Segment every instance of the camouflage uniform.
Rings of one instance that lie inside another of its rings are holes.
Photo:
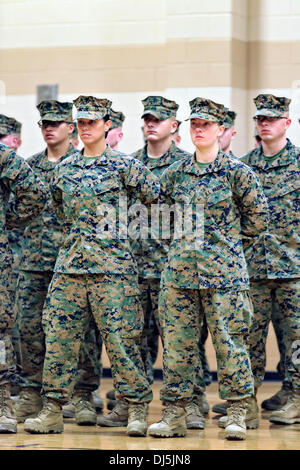
[[[56,259],[62,240],[62,226],[56,215],[50,197],[43,211],[26,229],[22,244],[21,267],[19,278],[17,301],[20,314],[20,328],[22,359],[22,387],[35,389],[40,392],[42,382],[42,375],[45,350],[45,337],[42,326],[42,310],[52,276]],[[93,362],[96,352],[90,353],[93,349],[97,350],[96,339],[96,329],[94,325],[86,334],[86,340],[81,351],[80,378],[76,385],[82,389],[91,387],[91,391],[98,388],[100,375],[90,377],[90,373],[95,369]],[[27,162],[49,191],[53,171],[57,164],[68,157],[79,152],[71,144],[66,154],[60,158],[58,162],[48,161],[47,149],[30,157]],[[63,121],[72,123],[72,103],[63,103],[52,100],[46,100],[37,105],[42,120]]]
[[[26,162],[7,146],[0,144],[1,190],[1,242],[0,246],[1,266],[1,301],[2,309],[0,327],[1,353],[0,370],[0,385],[4,385],[13,381],[15,372],[15,364],[13,358],[13,350],[11,336],[11,331],[15,322],[15,311],[12,305],[10,293],[10,285],[12,264],[13,260],[8,238],[8,231],[15,227],[22,229],[41,211],[46,201],[46,191],[38,177],[34,175],[32,171]],[[11,192],[15,197],[10,199]]]
[[[153,381],[153,365],[157,356],[159,329],[162,336],[158,314],[158,302],[161,271],[167,259],[168,247],[167,239],[163,241],[158,239],[150,238],[150,232],[148,238],[135,241],[132,244],[133,252],[137,260],[139,275],[139,286],[141,291],[144,316],[144,329],[142,337],[142,356],[145,364],[147,376],[151,384]],[[147,144],[141,149],[131,155],[142,162],[154,175],[160,179],[163,172],[173,163],[183,158],[187,158],[190,154],[177,147],[173,141],[167,152],[162,156],[158,158],[150,159],[147,152]],[[150,96],[141,102],[144,104],[144,112],[142,117],[147,114],[151,114],[160,120],[168,119],[172,116],[176,116],[178,105],[174,102],[160,96]]]
[[[15,301],[15,295],[18,277],[20,257],[21,248],[22,230],[16,228],[7,231],[10,248],[12,252],[13,258],[11,277],[9,284],[9,287],[13,308],[16,308]],[[0,135],[9,135],[14,134],[19,135],[21,134],[22,124],[14,118],[1,114],[0,115]],[[12,339],[17,369],[16,383],[18,385],[21,363],[20,341],[18,324],[19,318],[17,310],[15,313],[16,320],[12,332]],[[14,197],[12,193],[10,197]]]
[[[252,314],[247,267],[243,251],[243,245],[252,245],[267,225],[267,208],[265,199],[257,179],[252,171],[240,162],[219,151],[217,158],[204,169],[200,168],[194,156],[187,160],[183,160],[174,164],[164,173],[161,183],[161,202],[171,204],[177,203],[182,211],[187,204],[195,210],[197,204],[204,208],[204,239],[198,238],[198,227],[185,231],[181,238],[173,239],[170,246],[168,259],[162,274],[159,307],[163,314],[164,346],[164,383],[161,393],[161,399],[165,402],[185,403],[191,401],[195,376],[195,366],[197,358],[197,343],[199,335],[200,311],[203,310],[217,355],[219,392],[221,398],[228,400],[240,400],[253,395],[254,389],[249,357],[246,344]],[[224,119],[224,107],[208,100],[197,98],[191,102],[191,119],[196,118],[219,122]]]
[[[46,351],[43,374],[43,393],[47,399],[53,399],[63,403],[67,402],[74,383],[79,351],[90,317],[93,316],[102,335],[110,361],[116,397],[130,403],[143,403],[151,401],[152,395],[144,371],[140,355],[140,337],[143,325],[137,280],[137,267],[130,248],[129,240],[123,232],[124,227],[119,218],[119,201],[127,197],[127,193],[140,197],[143,202],[149,202],[158,197],[159,185],[155,177],[137,160],[125,156],[106,147],[106,151],[100,156],[93,158],[86,158],[82,153],[74,155],[60,163],[55,169],[51,186],[52,196],[57,215],[64,222],[64,239],[58,255],[43,314],[43,322],[46,339]],[[77,118],[92,119],[100,119],[108,114],[111,101],[81,96],[74,101],[78,111]],[[104,214],[107,209],[108,220]]]
[[[272,303],[276,300],[284,320],[282,324],[286,330],[285,334],[288,338],[286,364],[287,382],[293,382],[294,389],[300,390],[300,371],[298,363],[292,363],[292,343],[300,340],[300,317],[299,304],[300,296],[299,263],[300,259],[299,252],[299,161],[300,149],[295,147],[288,139],[286,146],[275,160],[268,162],[264,157],[262,145],[242,157],[242,161],[252,168],[260,180],[269,205],[270,221],[267,234],[245,252],[251,281],[251,293],[254,309],[254,318],[249,339],[250,343],[251,363],[256,387],[260,386],[264,377],[266,360],[265,355],[265,345],[272,308]],[[257,109],[256,115],[280,117],[283,113],[288,111],[290,100],[283,97],[276,97],[272,95],[260,95],[254,99]]]

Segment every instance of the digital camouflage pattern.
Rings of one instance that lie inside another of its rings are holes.
[[[44,185],[32,171],[24,159],[20,157],[11,149],[4,145],[0,144],[0,178],[1,182],[0,227],[0,258],[1,264],[0,297],[1,301],[0,328],[1,351],[0,372],[0,385],[3,385],[14,380],[15,368],[14,355],[12,341],[12,328],[15,322],[15,311],[12,306],[11,289],[11,277],[13,258],[8,239],[8,231],[15,227],[24,228],[35,217],[41,212],[46,201],[47,194]],[[10,197],[13,192],[14,198]]]
[[[289,379],[286,375],[285,359],[286,357],[289,342],[287,325],[285,321],[283,313],[279,307],[273,291],[273,295],[271,294],[272,309],[271,314],[271,319],[272,323],[275,333],[280,357],[279,361],[277,365],[277,370],[280,378],[284,383],[286,387],[290,387]]]
[[[268,333],[268,329],[271,316],[274,299],[277,303],[283,319],[280,324],[284,327],[283,333],[284,335],[285,357],[284,370],[285,374],[284,378],[286,383],[292,383],[294,389],[297,389],[300,393],[300,365],[292,359],[294,351],[293,344],[297,346],[300,341],[300,314],[299,310],[300,300],[300,283],[299,279],[279,279],[273,280],[265,279],[251,282],[251,295],[254,311],[253,321],[249,336],[250,356],[252,369],[256,387],[260,386],[264,378],[266,362],[266,341]],[[299,360],[297,353],[295,358]]]
[[[154,357],[156,358],[158,343],[158,329],[162,335],[159,321],[158,310],[158,306],[159,288],[161,272],[167,259],[169,240],[163,240],[159,238],[151,238],[151,210],[149,207],[149,220],[148,224],[149,228],[148,237],[131,241],[131,246],[138,266],[139,280],[139,285],[142,296],[142,303],[144,315],[144,328],[142,338],[142,356],[145,364],[147,376],[152,384],[153,379],[153,371]],[[147,144],[141,149],[131,155],[140,161],[159,179],[165,170],[173,163],[180,159],[190,156],[190,154],[179,148],[172,142],[166,154],[156,159],[149,159],[147,150],[148,148]],[[156,350],[152,348],[156,346]]]
[[[23,158],[19,157],[14,151],[5,145],[0,144],[0,169],[1,191],[0,222],[1,243],[0,244],[0,258],[2,266],[11,266],[12,262],[12,254],[9,247],[7,231],[13,228],[25,228],[26,225],[39,214],[44,206],[47,197],[47,193],[45,187]],[[11,192],[15,197],[10,199]]]
[[[32,271],[20,270],[17,289],[16,303],[19,316],[19,330],[21,350],[21,387],[29,388],[41,389],[43,365],[45,354],[45,335],[42,326],[42,312],[49,285],[53,275],[53,271]]]
[[[171,117],[175,117],[179,106],[176,102],[165,98],[161,96],[149,96],[142,101],[144,108],[142,119],[146,114],[150,114],[160,120],[164,120]]]
[[[21,134],[21,132],[22,124],[19,122],[14,118],[6,116],[7,115],[0,114],[0,134],[4,135],[17,134],[17,135]]]
[[[289,111],[289,105],[291,101],[289,98],[283,97],[278,97],[271,94],[259,94],[254,100],[257,110],[254,116],[264,115],[262,116],[278,117],[282,116],[284,113]]]
[[[159,301],[159,309],[164,312],[163,320],[164,342],[163,367],[164,382],[161,392],[161,400],[165,403],[175,402],[184,404],[196,396],[202,394],[201,387],[197,386],[196,373],[199,358],[198,343],[202,315],[198,312],[205,312],[206,319],[216,353],[217,362],[219,395],[223,400],[234,400],[246,398],[254,393],[253,377],[251,371],[249,354],[246,347],[252,314],[252,306],[249,296],[249,292],[237,289],[183,289],[165,285],[161,290]]]
[[[22,245],[21,268],[24,271],[48,271],[53,272],[57,255],[63,239],[63,227],[55,212],[51,197],[49,198],[42,213],[31,222],[25,229]],[[72,145],[70,145],[66,154],[60,158],[58,162],[49,161],[47,155],[47,149],[30,157],[27,161],[35,173],[42,181],[48,190],[50,195],[50,185],[55,167],[61,162],[70,156],[80,152]]]
[[[45,334],[42,325],[42,314],[45,301],[50,283],[54,273],[50,271],[20,271],[18,285],[18,303],[20,311],[20,316],[19,327],[21,344],[22,360],[22,379],[21,386],[27,388],[34,388],[40,392],[42,385],[42,380],[43,366],[45,355]],[[76,384],[76,389],[93,391],[98,388],[101,375],[101,371],[102,367],[100,353],[102,344],[98,340],[97,331],[92,321],[87,330],[80,351],[78,368],[79,368]]]
[[[299,164],[300,150],[287,139],[287,145],[281,154],[271,162],[267,162],[264,158],[262,146],[255,148],[241,158],[256,174],[259,179],[268,202],[270,216],[268,232],[253,245],[248,248],[245,253],[247,260],[250,279],[286,279],[299,277],[300,269],[300,214],[299,210],[300,198],[300,175]]]
[[[125,115],[121,112],[115,111],[112,109],[110,109],[109,116],[110,114],[110,119],[112,122],[110,129],[111,130],[115,128],[122,127],[125,119]]]
[[[228,110],[226,114],[225,119],[223,123],[226,129],[230,128],[234,126],[236,117],[236,113],[233,111]]]
[[[112,102],[110,100],[103,98],[98,98],[91,96],[85,96],[81,95],[73,101],[74,104],[77,110],[76,119],[84,119],[99,120],[110,114],[110,110]]]
[[[60,102],[56,100],[44,100],[37,105],[37,108],[40,114],[41,120],[58,121],[62,121],[66,122],[73,123],[72,114],[72,110],[73,104],[70,102]]]
[[[56,214],[50,196],[42,213],[31,222],[25,229],[22,246],[21,269],[19,277],[17,293],[17,303],[19,314],[19,326],[21,342],[22,360],[22,386],[41,389],[43,364],[45,353],[45,336],[42,327],[42,312],[49,285],[52,278],[57,255],[63,240],[63,227]],[[101,344],[96,343],[96,334],[91,325],[87,333],[80,354],[80,375],[83,379],[78,382],[77,386],[84,389],[89,387],[90,382],[97,382],[97,386],[92,385],[92,391],[99,386],[100,374],[96,379],[95,374],[100,371],[102,366],[99,360]],[[47,157],[47,150],[34,155],[27,160],[28,163],[44,184],[49,191],[54,168],[60,162],[79,151],[70,145],[67,153],[56,162],[49,161]],[[97,355],[97,363],[93,362]]]
[[[199,217],[203,223],[203,233],[199,235],[198,231],[184,232],[183,237],[172,240],[170,245],[168,259],[162,274],[162,284],[175,287],[194,289],[213,288],[232,288],[245,290],[249,288],[249,280],[246,262],[243,249],[256,243],[256,239],[263,234],[267,227],[268,215],[267,203],[257,177],[248,167],[239,161],[219,151],[217,157],[210,165],[203,169],[198,166],[194,155],[190,158],[179,161],[170,166],[164,173],[161,180],[161,204],[167,203],[171,207],[175,202],[183,213],[185,205],[193,208],[195,213],[197,208],[203,209],[204,218]]]
[[[139,276],[143,278],[160,279],[162,269],[167,259],[169,240],[162,240],[158,238],[151,238],[150,227],[151,229],[151,221],[149,224],[149,234],[148,238],[135,240],[132,241],[132,248],[138,264],[138,268]],[[191,157],[191,154],[177,147],[173,141],[170,147],[166,154],[156,159],[149,159],[147,152],[147,144],[141,149],[133,153],[132,156],[140,161],[160,180],[164,171],[171,165],[177,161],[186,158]]]
[[[129,241],[120,234],[119,207],[120,198],[124,198],[127,205],[127,195],[138,197],[146,203],[156,199],[159,194],[159,183],[153,174],[137,160],[112,150],[107,146],[105,152],[99,157],[87,158],[80,154],[70,157],[56,167],[51,187],[52,194],[58,215],[64,220],[66,228],[63,245],[60,250],[55,268],[56,272],[50,286],[43,318],[46,337],[46,352],[43,376],[43,389],[47,397],[56,399],[62,402],[67,401],[74,382],[78,359],[79,347],[92,314],[103,338],[110,361],[117,398],[133,402],[150,401],[152,397],[140,355],[140,338],[143,326],[143,317],[140,302],[140,294],[137,283],[137,269]],[[108,211],[116,210],[116,218],[117,224],[112,233],[99,232],[98,228],[103,216],[99,208],[102,203],[110,204]]]
[[[127,196],[139,198],[142,203],[149,203],[158,198],[159,190],[159,183],[155,176],[140,162],[134,158],[125,156],[107,146],[105,151],[101,156],[94,158],[86,158],[80,153],[67,158],[55,168],[51,189],[54,206],[59,217],[64,220],[65,230],[64,242],[59,251],[55,267],[56,272],[79,274],[90,273],[120,274],[125,273],[133,275],[137,274],[136,262],[131,250],[129,238],[124,238],[123,228],[127,229],[127,223],[122,228],[122,210],[127,207]],[[117,221],[111,232],[109,226],[106,232],[107,217],[103,211],[107,206],[109,221]],[[124,200],[125,208],[120,204],[120,200]]]
[[[201,119],[210,121],[215,122],[223,123],[225,119],[227,110],[222,103],[220,104],[208,99],[204,98],[197,97],[189,102],[191,110],[191,114],[187,120],[194,119]]]
[[[285,147],[275,160],[269,162],[265,160],[262,146],[251,151],[241,159],[254,170],[261,182],[269,207],[270,219],[267,233],[258,242],[255,246],[251,247],[245,252],[248,264],[251,283],[251,295],[253,300],[254,314],[254,322],[250,333],[251,349],[251,361],[256,383],[260,385],[264,374],[265,360],[265,344],[271,312],[272,301],[276,300],[283,316],[285,327],[284,332],[286,352],[285,380],[292,383],[294,388],[300,389],[300,368],[298,363],[292,363],[292,341],[300,341],[299,279],[300,265],[300,240],[299,236],[300,220],[299,210],[300,192],[300,181],[299,160],[300,150],[287,139],[287,143]],[[268,305],[269,310],[265,310]]]
[[[117,399],[125,400],[129,403],[149,402],[152,398],[152,393],[145,375],[140,353],[140,338],[143,326],[143,316],[140,304],[140,296],[136,277],[125,274],[73,274],[55,273],[50,286],[43,315],[43,323],[46,336],[46,351],[43,374],[43,392],[47,397],[66,403],[70,398],[70,393],[74,386],[77,369],[79,349],[92,314],[102,335],[110,362],[114,385]]]

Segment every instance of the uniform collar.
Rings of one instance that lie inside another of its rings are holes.
[[[224,167],[228,160],[228,156],[225,155],[220,149],[215,160],[209,164],[206,168],[200,168],[196,160],[196,154],[194,153],[191,158],[187,159],[184,164],[183,168],[186,173],[189,173],[194,174],[199,176],[205,174],[211,173],[215,173],[219,171]]]
[[[78,151],[71,143],[66,154],[60,158],[57,162],[52,162],[48,160],[47,153],[47,149],[40,153],[40,157],[39,161],[36,165],[36,167],[46,170],[50,171],[55,168],[56,165],[65,159]]]
[[[287,166],[291,164],[291,163],[295,163],[295,147],[288,138],[287,143],[283,153],[279,155],[276,159],[270,162],[266,161],[264,157],[262,145],[259,146],[253,153],[250,158],[249,163],[251,166],[260,168],[265,170],[270,168]]]
[[[149,157],[147,153],[147,144],[144,146],[142,155],[141,160],[144,165],[148,167],[147,168],[151,170],[152,169],[169,165],[173,162],[173,158],[176,153],[176,149],[177,149],[176,145],[172,140],[172,142],[167,152],[162,156],[158,158],[149,160]]]
[[[108,144],[105,151],[100,155],[94,158],[84,157],[83,154],[83,148],[80,153],[77,154],[73,162],[73,165],[76,165],[85,168],[96,165],[99,166],[103,166],[108,165],[108,164],[111,159],[111,158],[115,158],[118,154],[119,153],[113,150],[112,150],[110,146]]]

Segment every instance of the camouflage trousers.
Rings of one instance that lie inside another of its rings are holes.
[[[268,331],[269,323],[271,319],[272,306],[276,300],[282,316],[285,329],[283,333],[285,340],[286,351],[285,356],[285,376],[287,381],[291,383],[294,388],[300,389],[300,366],[297,360],[293,360],[294,357],[298,357],[296,349],[300,347],[300,279],[279,279],[277,280],[261,280],[252,282],[250,291],[254,310],[253,321],[249,336],[251,365],[254,377],[256,387],[260,386],[264,378],[266,362],[266,342]]]
[[[2,265],[0,268],[0,385],[3,385],[15,383],[16,379],[16,366],[14,350],[12,340],[12,332],[16,319],[16,311],[13,307],[10,289],[11,266],[2,267]]]
[[[280,378],[283,382],[285,388],[290,388],[291,386],[289,377],[285,370],[285,359],[288,348],[289,341],[286,322],[277,302],[274,295],[274,290],[271,295],[272,306],[271,319],[272,323],[275,333],[280,357],[279,361],[277,365],[277,370]]]
[[[163,359],[164,382],[161,392],[161,399],[164,403],[169,402],[186,402],[191,401],[196,381],[195,377],[199,360],[198,342],[200,334],[201,316],[205,315],[216,353],[219,392],[220,398],[227,400],[234,400],[248,397],[254,393],[254,386],[247,346],[247,340],[252,314],[251,300],[247,291],[238,291],[231,289],[184,289],[165,286],[160,291],[159,308],[163,313],[164,348]]]
[[[43,394],[49,398],[57,400],[62,404],[68,401],[74,387],[78,364],[79,351],[84,337],[84,333],[88,327],[91,317],[93,317],[102,336],[110,362],[116,397],[130,403],[151,402],[152,394],[145,372],[144,365],[141,358],[141,335],[143,327],[143,317],[137,280],[134,276],[94,274],[69,274],[55,273],[50,285],[43,313],[43,323],[46,339],[46,351],[43,372]]]
[[[20,380],[21,370],[21,348],[19,328],[19,316],[16,301],[16,294],[18,282],[18,278],[19,274],[18,272],[12,269],[10,274],[9,287],[9,292],[11,300],[12,307],[15,311],[14,312],[14,316],[15,320],[12,329],[12,341],[16,366],[16,376],[14,382],[15,384],[19,384]]]
[[[160,289],[160,279],[147,279],[139,278],[139,286],[141,293],[141,298],[144,315],[144,327],[142,337],[142,358],[145,365],[147,376],[151,385],[153,382],[153,366],[157,358],[159,335],[163,344],[163,332],[160,323],[158,304]],[[203,393],[205,386],[211,384],[211,378],[209,366],[205,350],[205,342],[208,336],[207,327],[205,317],[203,317],[203,321],[200,329],[201,331],[198,345],[199,347],[199,359],[200,363],[197,375],[197,382],[200,386],[199,393]],[[196,390],[194,394],[198,394]]]
[[[21,378],[22,376],[21,386],[36,388],[40,390],[42,385],[42,375],[45,352],[45,336],[42,324],[42,313],[44,304],[53,274],[53,272],[49,271],[42,272],[38,271],[20,271],[18,283],[17,298],[17,308],[19,312],[19,325],[21,349],[21,363],[22,367]],[[75,388],[93,391],[99,387],[100,379],[102,371],[101,355],[102,344],[98,330],[93,320],[92,320],[86,333],[80,352],[79,369]]]

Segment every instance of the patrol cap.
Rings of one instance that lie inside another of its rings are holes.
[[[42,120],[55,121],[62,121],[66,122],[73,123],[72,113],[72,109],[73,105],[72,102],[61,102],[54,100],[45,100],[40,102],[37,106]]]
[[[74,104],[77,110],[76,119],[81,119],[79,118],[94,120],[99,120],[104,118],[105,116],[110,114],[110,110],[112,102],[110,100],[103,98],[97,98],[93,96],[85,96],[81,95],[73,101]]]
[[[289,106],[291,99],[284,97],[278,97],[271,94],[259,94],[254,100],[255,105],[257,110],[254,116],[263,115],[261,116],[280,117],[284,113],[289,111]]]
[[[111,130],[115,128],[122,127],[123,123],[125,119],[125,115],[121,112],[114,111],[113,109],[110,109],[109,113],[110,117],[110,119],[112,122],[110,129]]]
[[[223,123],[225,128],[227,129],[233,127],[235,123],[236,115],[237,115],[234,111],[228,110],[226,114],[225,119]]]
[[[22,124],[15,119],[11,117],[6,116],[2,114],[0,114],[0,134],[4,135],[15,134],[21,134],[21,130]]]
[[[191,110],[190,116],[187,120],[194,119],[196,118],[214,122],[223,123],[225,119],[227,108],[222,104],[216,103],[209,99],[197,97],[189,102]]]
[[[150,114],[160,120],[164,120],[169,118],[172,116],[176,117],[176,113],[179,107],[179,105],[174,101],[165,98],[161,96],[149,96],[143,100],[142,99],[142,103],[144,107],[144,111],[142,117],[143,118],[146,114]]]

